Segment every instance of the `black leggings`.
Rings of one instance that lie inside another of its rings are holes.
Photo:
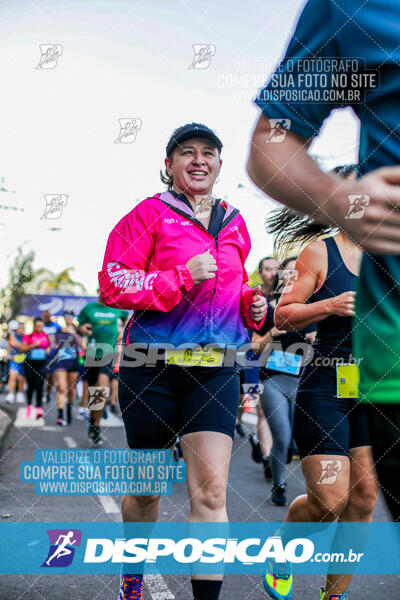
[[[42,370],[47,360],[32,360],[26,359],[24,362],[24,366],[25,374],[27,382],[27,397],[28,405],[32,404],[33,393],[36,391],[36,403],[37,407],[41,407],[43,390],[43,386],[45,378],[45,376]]]
[[[399,475],[400,469],[400,404],[371,404],[368,408],[370,433],[373,453],[379,480],[382,490],[394,521],[400,522],[400,479]]]

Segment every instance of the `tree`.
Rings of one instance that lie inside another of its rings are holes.
[[[248,281],[249,286],[253,288],[254,287],[262,284],[262,283],[257,267],[257,269],[250,274],[249,275],[249,283]]]
[[[0,292],[1,322],[8,321],[15,318],[19,314],[21,306],[21,298],[26,292],[27,285],[32,281],[34,274],[33,263],[35,256],[33,249],[25,255],[20,245],[17,249],[17,255],[9,270],[9,281],[6,287],[2,288]]]
[[[65,294],[78,295],[87,293],[85,286],[83,284],[72,279],[70,273],[73,269],[73,267],[67,267],[57,274],[46,268],[41,268],[36,271],[27,289],[27,293],[40,294]]]

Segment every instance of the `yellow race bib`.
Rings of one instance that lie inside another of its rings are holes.
[[[197,348],[193,349],[166,350],[165,357],[165,362],[168,364],[173,364],[188,367],[192,366],[211,367],[217,367],[221,366],[224,354],[224,350],[221,348],[214,348],[209,350],[205,350],[201,348]]]
[[[345,364],[336,366],[337,386],[337,398],[358,398],[359,374],[359,370],[357,364]]]
[[[24,362],[25,358],[26,358],[26,354],[17,354],[13,356],[12,359],[15,363],[20,363]]]

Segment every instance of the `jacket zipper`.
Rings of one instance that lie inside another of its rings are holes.
[[[165,204],[174,211],[183,216],[199,227],[205,232],[214,240],[215,244],[215,248],[217,257],[218,257],[218,235],[226,225],[228,225],[239,212],[237,209],[234,209],[229,217],[222,222],[220,229],[217,233],[215,237],[211,235],[201,222],[187,214],[187,213],[174,206],[172,206],[167,202],[160,200]],[[210,295],[208,318],[209,322],[208,329],[210,340],[211,338],[211,331],[213,323],[212,316],[212,300],[215,294],[217,287],[218,274],[218,270],[217,270],[215,278],[214,288],[211,297]]]
[[[210,297],[209,306],[209,331],[210,339],[212,339],[213,318],[212,311],[212,301],[215,295],[217,287],[218,271],[217,269],[214,280],[215,282],[213,291]],[[217,237],[213,238],[215,242],[215,247],[217,259],[218,257],[218,234]]]

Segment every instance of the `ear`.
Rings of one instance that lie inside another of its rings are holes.
[[[218,175],[219,175],[222,165],[223,162],[222,159],[219,159],[219,166]]]
[[[173,174],[171,173],[172,163],[172,159],[170,158],[165,158],[164,162],[168,175],[169,175]]]

